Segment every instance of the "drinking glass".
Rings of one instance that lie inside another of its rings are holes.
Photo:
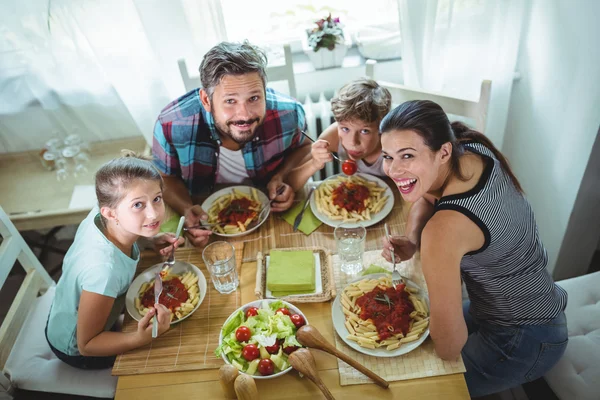
[[[334,228],[334,237],[336,242],[338,255],[341,262],[341,271],[350,275],[354,275],[363,270],[363,256],[365,247],[366,229],[360,225],[343,223]]]
[[[239,280],[237,273],[234,248],[230,243],[222,241],[217,241],[206,246],[202,253],[203,260],[211,276],[211,279],[216,290],[223,294],[228,294],[234,292],[238,286]]]

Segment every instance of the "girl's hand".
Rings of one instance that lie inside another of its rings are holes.
[[[333,158],[329,150],[329,142],[323,139],[319,139],[311,145],[311,153],[313,165],[320,170],[320,169],[324,168],[326,162],[329,162],[333,160]]]
[[[181,235],[176,241],[173,233],[168,232],[166,233],[160,233],[153,237],[153,243],[155,251],[159,253],[163,256],[169,255],[172,251],[185,243],[185,238]]]
[[[155,304],[153,308],[149,310],[147,314],[138,322],[138,327],[137,332],[142,336],[151,338],[152,332],[152,324],[149,320],[158,313],[158,334],[160,335],[165,332],[170,328],[171,316],[171,311],[162,304]]]
[[[384,237],[384,248],[382,252],[382,256],[389,262],[392,262],[391,255],[391,250],[393,247],[396,262],[406,261],[412,258],[417,249],[416,244],[410,241],[408,237],[404,236],[390,236],[391,242],[386,238],[388,237]]]

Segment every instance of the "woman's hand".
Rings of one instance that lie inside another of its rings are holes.
[[[312,162],[315,168],[320,169],[324,168],[326,162],[332,162],[333,158],[329,149],[330,144],[327,140],[320,139],[312,144],[311,149]]]
[[[146,338],[151,337],[152,333],[152,324],[149,320],[158,313],[158,334],[160,335],[165,332],[170,328],[171,316],[171,311],[162,304],[155,304],[153,308],[149,310],[147,314],[138,322],[137,333]]]
[[[388,241],[387,237],[384,237],[384,248],[382,252],[382,256],[389,262],[392,262],[391,251],[393,248],[395,257],[395,262],[399,262],[408,260],[412,258],[417,249],[417,245],[411,241],[407,236],[400,236],[394,235],[390,237],[391,241],[392,242]]]
[[[177,248],[185,243],[185,239],[181,235],[176,241],[174,233],[160,233],[153,237],[153,243],[155,251],[159,253],[163,256],[165,256],[169,254]]]

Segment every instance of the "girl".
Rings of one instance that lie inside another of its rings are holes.
[[[170,311],[159,303],[140,321],[136,332],[124,333],[114,331],[114,326],[123,308],[125,295],[132,281],[140,255],[136,240],[141,237],[152,237],[156,249],[164,256],[184,241],[176,241],[172,234],[158,234],[165,211],[162,195],[163,182],[160,174],[150,162],[128,152],[125,156],[111,161],[102,166],[96,174],[96,191],[99,207],[92,210],[78,228],[73,245],[69,248],[63,263],[63,272],[58,284],[46,328],[46,336],[51,348],[58,358],[72,366],[84,369],[98,369],[111,367],[117,354],[145,345],[151,341],[151,318],[156,315],[159,323],[159,335],[168,330],[170,325]]]
[[[430,332],[438,355],[444,359],[455,359],[461,354],[466,367],[465,379],[471,396],[477,397],[497,392],[541,377],[560,359],[567,345],[567,329],[564,311],[567,300],[567,293],[554,283],[546,269],[547,255],[539,236],[533,213],[517,180],[504,157],[483,134],[471,130],[459,123],[451,124],[440,106],[430,101],[410,101],[399,106],[384,118],[381,124],[384,170],[395,182],[404,200],[413,203],[409,216],[406,237],[392,238],[392,247],[403,259],[410,258],[420,244],[422,267],[430,295]],[[470,299],[462,306],[461,279],[465,283]],[[389,242],[385,241],[384,255],[390,262]]]

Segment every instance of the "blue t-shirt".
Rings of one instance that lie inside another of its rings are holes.
[[[62,275],[57,285],[56,291],[48,321],[47,332],[50,343],[58,350],[69,355],[80,355],[77,344],[77,322],[80,297],[83,290],[111,297],[116,299],[104,330],[110,330],[123,308],[125,295],[133,279],[137,264],[139,260],[139,249],[135,243],[131,255],[127,255],[106,238],[97,206],[88,215],[79,226],[75,238],[64,259]]]

